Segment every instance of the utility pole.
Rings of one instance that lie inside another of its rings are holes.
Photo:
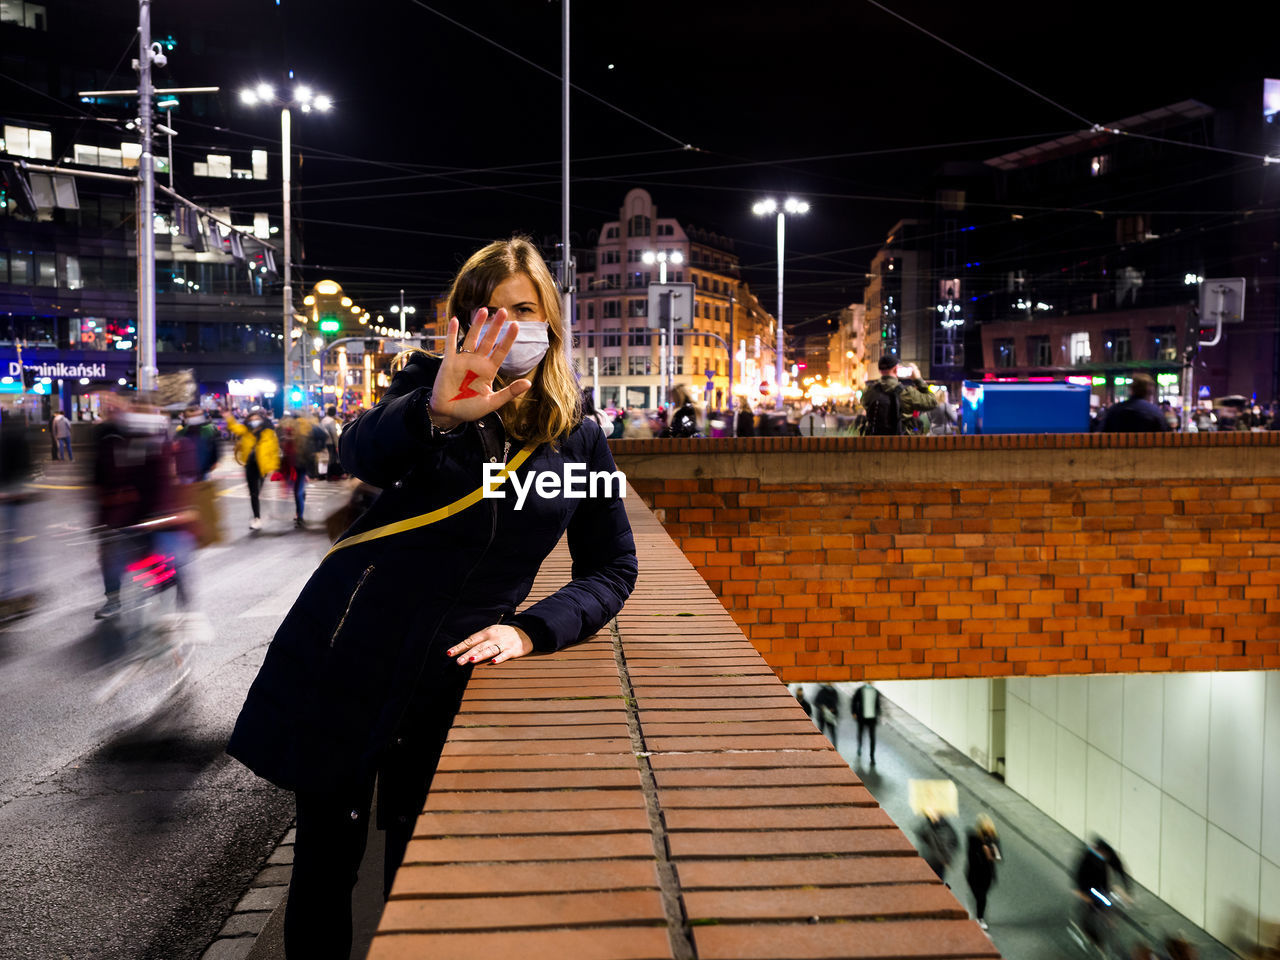
[[[290,384],[291,366],[288,347],[291,338],[293,322],[293,293],[291,279],[292,251],[291,232],[291,174],[292,170],[291,127],[291,113],[287,105],[281,110],[281,147],[283,218],[282,222],[283,252],[282,330],[284,337],[282,392],[281,396],[282,412],[288,412],[290,404]],[[301,362],[305,368],[305,355]],[[299,371],[305,378],[305,370]],[[323,388],[320,396],[323,403]]]
[[[561,0],[562,18],[562,164],[561,267],[562,304],[562,323],[565,355],[571,371],[573,362],[572,331],[575,276],[570,243],[570,0]]]
[[[138,238],[138,295],[137,386],[140,391],[156,390],[158,370],[156,358],[156,319],[154,197],[155,192],[152,119],[153,95],[151,68],[153,56],[150,21],[151,0],[139,0],[139,56],[137,62],[141,144],[139,167]]]

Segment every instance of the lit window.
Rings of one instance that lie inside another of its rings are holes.
[[[127,169],[136,169],[139,165],[141,153],[141,143],[122,143],[120,150],[123,167]]]
[[[46,5],[20,0],[0,0],[0,23],[14,23],[23,27],[39,31],[47,31]]]
[[[231,170],[231,157],[228,155],[219,155],[211,154],[207,156],[207,176],[226,179],[230,179],[232,175]]]
[[[1071,334],[1069,340],[1071,361],[1075,366],[1089,363],[1091,359],[1090,338],[1088,332],[1077,332]]]
[[[264,180],[268,179],[268,152],[265,150],[252,150],[252,171],[253,179]]]
[[[8,125],[3,128],[4,138],[2,148],[9,154],[36,159],[52,160],[52,135],[50,131]]]
[[[81,144],[75,144],[73,147],[73,157],[76,164],[91,166],[97,166],[99,162],[99,152],[97,147]]]

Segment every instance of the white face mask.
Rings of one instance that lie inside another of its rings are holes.
[[[252,430],[256,430],[262,426],[263,421],[258,418],[252,418],[247,421],[248,427]]]
[[[517,324],[518,330],[517,337],[500,367],[500,372],[507,376],[523,377],[532,372],[542,360],[549,348],[548,323],[536,321],[509,321]]]

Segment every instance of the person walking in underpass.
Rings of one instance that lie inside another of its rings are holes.
[[[857,725],[857,758],[861,759],[864,734],[868,735],[870,747],[870,763],[874,767],[876,763],[876,729],[881,710],[880,695],[874,685],[874,681],[867,681],[856,690],[852,699],[851,710]]]
[[[831,743],[833,747],[838,747],[838,729],[839,697],[833,684],[825,683],[820,686],[814,699],[815,717],[823,734]]]
[[[994,823],[987,814],[979,814],[974,828],[967,833],[967,853],[966,878],[975,898],[975,919],[983,930],[988,929],[985,914],[988,893],[996,878],[996,864],[1002,859]]]

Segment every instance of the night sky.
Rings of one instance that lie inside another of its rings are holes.
[[[665,215],[734,237],[748,283],[767,305],[775,295],[774,227],[749,212],[755,198],[792,193],[812,202],[809,217],[789,224],[786,292],[789,325],[812,321],[860,298],[869,259],[896,219],[928,215],[926,179],[942,160],[980,160],[1083,128],[1080,120],[1032,95],[864,0],[783,5],[716,2],[652,5],[578,1],[573,7],[572,80],[638,121],[575,91],[573,99],[573,230],[582,236],[615,217],[627,188],[643,185]],[[350,0],[262,0],[264,31],[287,40],[278,57],[262,64],[263,77],[274,81],[283,65],[335,99],[333,113],[303,117],[294,132],[303,156],[297,217],[305,244],[304,282],[331,275],[371,310],[386,309],[404,286],[411,302],[439,294],[464,256],[492,238],[525,231],[539,240],[558,231],[560,214],[560,6],[552,2]],[[1112,2],[947,4],[892,0],[891,9],[1091,121],[1108,122],[1191,97],[1218,106],[1234,87],[1261,103],[1261,78],[1280,74],[1280,57],[1267,55],[1276,23],[1185,17],[1166,4]],[[278,138],[278,120],[231,108],[236,131]],[[225,187],[229,201],[247,204],[246,190],[264,191],[251,208],[278,212],[278,192],[238,181]],[[156,0],[157,20],[183,28],[173,0]],[[210,181],[201,181],[198,195],[214,201]],[[239,77],[216,80],[238,90]]]

